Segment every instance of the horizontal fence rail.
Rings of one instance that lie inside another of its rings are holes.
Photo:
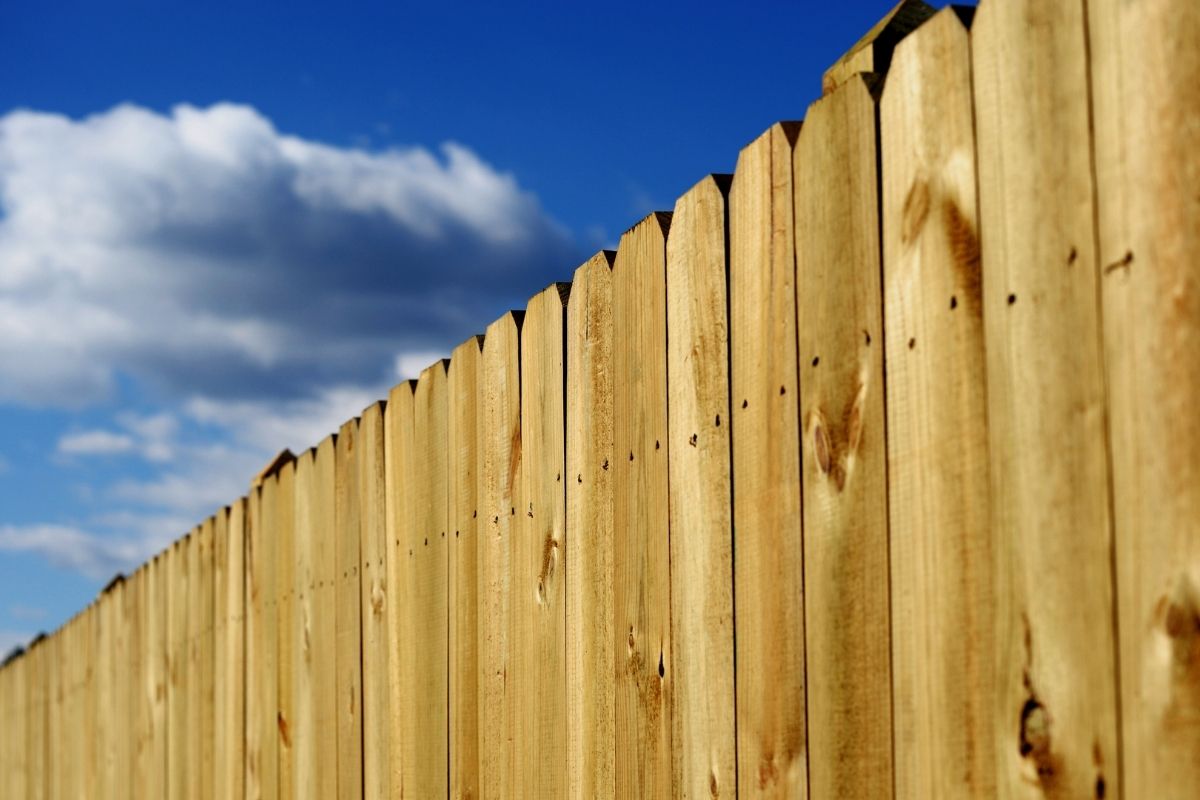
[[[741,150],[733,175],[710,175],[576,270],[572,282],[551,285],[304,453],[278,456],[240,497],[104,592],[58,631],[35,641],[0,669],[0,798],[1047,797],[1195,798],[1200,782],[1200,8],[1194,0],[996,0],[940,11],[906,0],[828,71],[804,122],[779,122]]]

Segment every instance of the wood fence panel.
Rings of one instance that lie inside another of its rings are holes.
[[[218,513],[215,534],[217,544],[214,555],[216,575],[216,614],[220,627],[216,648],[218,677],[216,703],[216,761],[215,788],[218,796],[238,800],[244,796],[245,660],[245,588],[244,527],[246,500],[240,499]]]
[[[803,457],[802,461],[810,787],[813,797],[863,798],[884,796],[892,791],[886,458],[876,148],[876,105],[865,77],[856,75],[810,106],[795,149],[796,287]]]
[[[189,672],[187,660],[189,578],[187,568],[187,537],[175,542],[164,554],[165,575],[162,588],[165,596],[167,611],[167,699],[166,718],[167,728],[166,797],[181,798],[186,796],[186,783],[188,779],[187,758],[187,739],[190,722],[188,712],[188,682]]]
[[[413,455],[415,448],[413,425],[413,393],[416,381],[405,381],[391,388],[384,413],[384,443],[385,451],[387,575],[394,612],[388,628],[389,744],[390,785],[395,793],[399,793],[404,785],[403,758],[403,743],[410,700],[407,693],[412,654],[407,639],[406,573],[409,559],[409,531],[414,513]]]
[[[977,213],[969,35],[958,9],[945,9],[897,46],[880,106],[887,405],[895,781],[897,798],[995,796],[993,743],[992,554],[989,515],[986,378]]]
[[[1014,0],[981,5],[971,26],[988,393],[988,413],[996,596],[992,611],[997,637],[995,711],[998,797],[1089,796],[1119,792],[1111,524],[1104,379],[1099,318],[1085,11],[1083,1],[1047,3]]]
[[[210,517],[200,526],[197,547],[198,562],[196,571],[199,583],[197,597],[199,602],[197,644],[198,718],[198,751],[194,784],[198,789],[199,798],[214,797],[215,763],[215,710],[214,706],[216,657],[214,633],[214,553],[215,517]]]
[[[1200,784],[1200,661],[1196,658],[1200,615],[1200,423],[1195,412],[1200,392],[1200,212],[1200,120],[1200,5],[1190,0],[1091,1],[1087,5],[1097,192],[1098,245],[1110,426],[1118,615],[1121,737],[1124,797],[1184,798],[1192,795]]]
[[[671,795],[671,726],[672,688],[670,628],[669,523],[665,265],[666,238],[671,214],[655,212],[622,235],[613,270],[613,368],[614,392],[613,563],[615,630],[614,653],[617,682],[615,697],[615,776],[617,797],[666,797]]]
[[[390,701],[388,662],[388,627],[392,618],[388,609],[386,552],[387,548],[383,404],[376,403],[366,407],[361,416],[359,439],[359,499],[362,515],[360,552],[362,569],[361,590],[363,725],[363,753],[364,797],[369,798],[390,798],[392,794],[390,786],[391,768],[389,751]]]
[[[669,440],[663,443],[669,454],[671,639],[674,682],[672,715],[673,781],[677,794],[686,797],[736,796],[736,756],[730,422],[726,219],[729,175],[706,177],[676,201],[666,248],[667,355],[669,402]]]
[[[317,612],[317,565],[315,561],[317,537],[330,532],[320,530],[316,512],[319,499],[316,471],[316,448],[311,448],[297,456],[295,464],[294,528],[295,568],[293,576],[296,598],[295,614],[291,622],[296,643],[293,654],[291,742],[296,767],[295,796],[307,800],[318,798],[320,765],[328,762],[316,724],[317,702],[316,670],[317,660],[322,651],[314,616]],[[323,641],[325,652],[332,652],[334,646],[330,637]],[[336,793],[336,784],[330,784],[330,794]]]
[[[112,644],[113,654],[111,678],[115,713],[118,721],[117,730],[118,742],[114,745],[111,784],[111,794],[115,799],[132,797],[132,772],[137,733],[136,717],[139,707],[135,706],[134,684],[140,668],[140,630],[137,625],[137,609],[140,602],[138,573],[122,580],[120,588],[120,598],[115,611],[117,622]]]
[[[121,596],[121,578],[115,578],[96,599],[92,637],[94,644],[94,661],[84,666],[94,674],[94,684],[90,698],[93,728],[84,735],[94,740],[95,755],[94,772],[88,776],[91,782],[86,784],[98,798],[112,798],[116,781],[116,739],[122,735],[114,688],[115,630]]]
[[[144,611],[147,631],[145,657],[147,667],[141,694],[147,704],[147,761],[141,797],[165,797],[168,793],[168,758],[169,754],[168,697],[170,681],[169,632],[170,616],[167,592],[168,568],[168,551],[164,551],[149,562],[148,597]],[[243,738],[240,729],[236,736]]]
[[[29,700],[26,730],[26,749],[29,767],[29,778],[27,782],[28,797],[35,800],[43,800],[48,797],[47,784],[49,730],[48,725],[51,704],[50,693],[52,665],[48,660],[46,639],[31,645],[25,657],[28,661],[25,667]]]
[[[401,522],[401,547],[408,550],[401,554],[401,625],[404,656],[401,747],[402,757],[401,794],[417,797],[445,797],[448,791],[447,714],[447,547],[445,539],[447,504],[446,479],[446,364],[441,360],[423,371],[414,388],[411,409],[399,408],[401,414],[411,414],[413,434],[403,462],[411,496],[409,512]]]
[[[361,539],[361,512],[357,501],[361,479],[357,452],[360,421],[356,418],[342,424],[337,438],[335,452],[335,507],[336,519],[334,555],[336,570],[335,598],[336,618],[336,690],[337,694],[336,729],[337,797],[342,798],[361,798],[363,791],[362,760],[362,704],[359,552]]]
[[[793,150],[799,131],[799,123],[777,123],[741,151],[729,194],[729,334],[734,495],[735,576],[738,796],[806,797],[808,777],[801,478],[793,194]]]
[[[303,773],[306,779],[300,787],[300,796],[322,799],[336,796],[338,784],[336,749],[337,715],[337,683],[336,580],[338,575],[335,554],[337,522],[336,511],[336,440],[331,434],[307,454],[311,462],[311,494],[305,534],[306,551],[311,566],[308,588],[311,595],[308,636],[305,640],[308,675],[308,686],[312,711],[310,723],[303,733],[303,744],[298,743],[297,759],[307,768]],[[310,754],[315,762],[311,765],[304,761]]]
[[[615,690],[613,573],[612,472],[608,467],[613,459],[612,284],[613,251],[602,251],[575,270],[567,314],[567,439],[566,468],[567,530],[572,552],[565,570],[567,627],[568,796],[574,800],[614,797]]]
[[[202,646],[203,630],[203,586],[205,578],[203,564],[203,522],[193,528],[186,540],[185,557],[187,564],[188,579],[186,599],[187,628],[185,661],[187,694],[188,722],[184,757],[187,763],[188,779],[184,787],[184,796],[189,800],[201,800],[202,773],[204,718],[207,709],[203,694]]]
[[[482,392],[483,479],[480,508],[484,521],[480,531],[478,557],[479,581],[479,670],[480,734],[488,745],[481,750],[480,785],[485,799],[514,797],[513,784],[521,778],[513,773],[513,708],[507,680],[509,669],[514,667],[510,636],[512,617],[510,547],[516,503],[515,488],[521,460],[520,377],[519,347],[522,312],[509,312],[488,326],[484,342],[481,376]]]
[[[274,477],[268,477],[261,486],[250,490],[246,535],[248,619],[245,637],[247,674],[246,705],[246,800],[273,800],[277,796],[276,673],[275,664],[276,642],[272,599],[274,595],[274,542],[268,524],[272,514],[267,510],[273,503]]]
[[[520,335],[520,389],[521,449],[510,554],[512,614],[511,644],[514,664],[508,680],[515,715],[514,740],[514,792],[515,796],[564,797],[567,791],[566,629],[564,570],[569,551],[565,527],[565,397],[564,346],[565,306],[570,290],[570,284],[554,284],[533,297],[528,304]]]
[[[289,458],[280,465],[275,476],[274,519],[270,534],[274,541],[274,571],[275,593],[274,611],[276,644],[276,704],[274,723],[276,742],[278,785],[277,794],[282,798],[295,798],[298,767],[292,747],[293,695],[295,651],[297,646],[293,623],[296,612],[294,587],[295,573],[295,540],[294,527],[295,505],[295,462]]]
[[[479,764],[481,746],[490,745],[490,736],[481,741],[479,725],[478,592],[478,532],[483,529],[478,516],[482,458],[480,411],[482,336],[473,336],[453,350],[447,376],[447,423],[448,529],[453,528],[453,536],[448,538],[448,560],[449,758],[449,797],[454,800],[480,797]]]

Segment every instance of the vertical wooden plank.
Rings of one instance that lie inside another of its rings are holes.
[[[604,251],[594,256],[575,271],[568,307],[567,370],[567,528],[572,553],[566,570],[568,754],[568,796],[574,800],[614,797],[615,714],[614,617],[612,563],[613,549],[611,470],[604,467],[613,460],[612,269],[615,253]]]
[[[214,796],[215,761],[214,756],[215,745],[214,676],[216,665],[213,621],[214,617],[213,544],[215,529],[215,518],[209,516],[200,527],[196,553],[198,558],[196,573],[198,580],[198,591],[196,595],[199,604],[197,640],[197,671],[195,676],[198,686],[197,730],[199,751],[195,763],[196,774],[193,783],[198,789],[198,797],[205,798]]]
[[[274,612],[277,641],[276,660],[276,693],[277,703],[274,720],[278,766],[278,795],[282,798],[295,798],[298,768],[292,746],[293,700],[293,680],[297,642],[293,623],[296,611],[294,578],[296,557],[294,527],[295,505],[295,462],[290,459],[280,466],[276,476],[275,513],[272,534],[275,544],[274,561],[276,596]]]
[[[971,29],[976,130],[988,396],[988,412],[996,597],[992,610],[997,639],[995,709],[998,797],[1091,796],[1119,790],[1111,557],[1111,528],[1105,394],[1098,301],[1085,9],[1082,0],[1049,3],[1015,0],[980,6]]]
[[[298,455],[295,463],[294,520],[295,571],[293,576],[296,607],[291,624],[296,645],[293,651],[292,718],[289,728],[294,761],[296,765],[295,797],[310,800],[317,797],[319,762],[325,759],[327,751],[319,748],[315,721],[316,701],[315,666],[319,653],[314,622],[317,585],[315,554],[316,539],[320,534],[315,511],[318,501],[315,468],[316,451],[314,447]],[[331,649],[331,645],[326,643],[325,650]]]
[[[891,578],[895,783],[898,798],[995,795],[992,707],[992,554],[989,518],[986,381],[977,213],[969,38],[960,10],[945,9],[897,46],[880,107],[888,444],[888,482]]]
[[[132,676],[136,675],[136,657],[137,649],[130,620],[130,605],[135,599],[135,585],[130,579],[124,579],[117,588],[113,602],[112,623],[110,646],[112,650],[111,671],[110,678],[115,722],[114,729],[115,743],[112,750],[111,783],[111,794],[114,798],[131,797],[132,744],[134,735],[130,701],[130,688]]]
[[[740,152],[729,195],[730,369],[734,490],[735,581],[738,796],[803,798],[807,796],[808,754],[807,744],[803,557],[799,411],[792,159],[799,123],[776,123]]]
[[[509,312],[488,326],[484,342],[481,378],[482,382],[483,472],[480,510],[484,520],[479,535],[479,617],[480,786],[485,798],[513,797],[512,787],[521,777],[513,774],[512,721],[514,717],[508,675],[515,667],[509,638],[512,621],[510,547],[516,504],[515,490],[521,459],[520,381],[519,342],[523,312]]]
[[[335,588],[336,622],[337,754],[338,798],[359,798],[363,794],[362,760],[360,582],[359,561],[361,515],[358,500],[360,478],[357,452],[359,422],[357,418],[342,424],[337,438],[335,454],[335,503],[336,519],[335,544],[336,584]]]
[[[145,742],[142,769],[134,789],[135,795],[143,797],[163,797],[167,795],[166,768],[168,750],[167,699],[169,684],[168,657],[168,643],[169,601],[162,588],[168,555],[163,552],[154,556],[145,567],[146,575],[141,612],[144,629],[142,648],[143,671],[137,697],[142,706]]]
[[[44,800],[48,797],[47,786],[47,770],[48,722],[51,711],[50,691],[52,678],[50,666],[46,658],[46,642],[44,638],[31,644],[26,655],[28,661],[26,673],[29,689],[29,717],[26,736],[26,749],[28,754],[29,772],[27,795],[31,800]]]
[[[311,674],[312,718],[303,747],[297,756],[303,765],[307,754],[311,754],[312,765],[307,771],[311,781],[301,785],[301,795],[324,799],[337,794],[337,752],[332,746],[337,730],[336,579],[335,538],[336,524],[336,438],[328,435],[311,454],[312,460],[311,494],[308,538],[311,566],[309,589],[312,595],[309,637],[307,643]]]
[[[216,564],[220,575],[217,585],[218,618],[223,624],[218,645],[219,694],[216,701],[220,721],[217,726],[217,746],[216,791],[219,796],[239,800],[244,794],[245,675],[245,525],[246,499],[240,498],[218,515],[215,535],[220,545],[216,554]]]
[[[185,645],[186,657],[183,662],[187,671],[186,686],[188,721],[184,756],[188,778],[184,786],[184,796],[190,800],[201,800],[200,792],[203,750],[203,719],[205,711],[203,693],[202,659],[200,651],[202,636],[202,588],[204,580],[202,565],[202,525],[197,525],[189,534],[185,542],[184,555],[188,575],[186,601],[187,605],[187,629]]]
[[[275,620],[273,602],[275,594],[274,567],[273,509],[276,484],[274,477],[267,477],[260,486],[250,489],[246,533],[247,585],[248,615],[245,640],[247,680],[246,695],[246,797],[250,800],[273,800],[277,795],[276,652]]]
[[[386,528],[386,546],[385,563],[393,610],[388,628],[389,742],[389,783],[395,793],[403,788],[403,737],[406,731],[410,700],[407,695],[412,656],[407,644],[405,623],[405,575],[408,559],[408,532],[413,511],[412,451],[414,447],[413,435],[413,381],[405,381],[391,389],[384,412],[384,445]]]
[[[88,776],[92,781],[87,784],[98,798],[113,798],[116,780],[116,740],[121,734],[115,695],[113,662],[116,656],[115,639],[116,610],[120,602],[122,578],[118,575],[96,598],[92,637],[95,647],[88,667],[94,676],[91,701],[92,707],[92,726],[84,731],[85,738],[95,741],[95,772]]]
[[[361,565],[363,736],[364,793],[367,799],[391,797],[389,750],[390,692],[388,685],[388,628],[391,618],[388,606],[386,552],[387,548],[383,408],[383,403],[374,403],[364,410],[361,417],[359,438],[361,527]]]
[[[143,639],[145,635],[142,611],[145,601],[147,565],[143,563],[125,582],[123,614],[126,633],[124,647],[121,651],[122,663],[117,675],[123,697],[122,706],[125,731],[124,757],[115,792],[120,797],[132,797],[138,794],[142,781],[146,740],[146,719],[144,710],[148,707],[141,695],[145,672]]]
[[[403,462],[412,493],[411,513],[401,520],[402,565],[400,590],[402,646],[407,652],[404,667],[402,747],[402,794],[423,797],[447,796],[447,778],[447,572],[445,535],[447,506],[446,473],[446,362],[441,360],[423,371],[412,393],[412,447],[406,449],[408,458]]]
[[[187,765],[187,738],[189,730],[187,640],[189,635],[188,618],[188,605],[187,538],[174,542],[164,555],[166,571],[163,583],[167,604],[167,697],[166,720],[167,728],[166,795],[171,798],[186,797],[188,776]]]
[[[1110,427],[1120,662],[1119,666],[1123,793],[1127,797],[1184,798],[1200,784],[1200,660],[1196,659],[1200,612],[1200,427],[1195,411],[1200,393],[1200,204],[1200,120],[1200,4],[1188,0],[1092,1],[1086,5],[1093,98],[1098,237]]]
[[[480,797],[479,768],[480,746],[478,687],[478,575],[479,487],[482,463],[480,409],[482,336],[473,336],[453,350],[447,376],[447,423],[448,529],[453,528],[453,537],[448,536],[448,568],[449,752],[449,797],[454,800]]]
[[[529,301],[520,334],[521,454],[515,501],[516,511],[511,543],[512,631],[510,635],[514,666],[508,680],[515,714],[514,792],[515,796],[563,797],[567,790],[566,641],[565,586],[563,576],[566,560],[564,471],[565,467],[565,307],[571,285],[554,283]]]
[[[613,357],[614,395],[613,560],[615,631],[614,653],[617,682],[615,697],[615,775],[617,796],[671,796],[671,728],[672,686],[670,628],[668,442],[666,337],[665,250],[670,214],[655,212],[622,235],[613,271]]]
[[[805,613],[810,787],[813,797],[863,798],[884,796],[892,791],[886,460],[877,181],[875,100],[863,76],[854,76],[810,107],[795,150],[796,292],[801,395]]]
[[[674,682],[672,716],[673,780],[677,794],[686,797],[736,796],[736,756],[730,422],[727,294],[726,201],[730,176],[707,176],[676,202],[666,249],[667,353],[669,404],[671,619],[671,639]]]

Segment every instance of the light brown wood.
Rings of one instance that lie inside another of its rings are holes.
[[[333,745],[336,737],[338,712],[337,696],[336,581],[338,575],[335,555],[337,522],[336,507],[336,438],[328,435],[309,455],[312,459],[311,482],[313,493],[310,499],[307,535],[311,567],[309,590],[312,596],[308,649],[312,710],[311,727],[305,734],[305,752],[313,751],[316,763],[305,770],[310,782],[301,787],[302,792],[320,800],[336,796],[338,783],[337,760]]]
[[[247,670],[246,705],[246,796],[248,800],[273,800],[277,795],[276,653],[275,619],[273,611],[274,583],[274,540],[270,533],[275,480],[269,477],[260,488],[250,490],[246,532],[247,588],[248,616],[245,641]]]
[[[483,528],[478,517],[482,456],[480,412],[482,336],[472,336],[453,350],[447,376],[447,423],[448,529],[453,529],[452,537],[448,534],[448,559],[449,759],[449,795],[452,800],[480,797],[479,768],[480,749],[490,742],[480,740],[478,690],[478,532]]]
[[[825,71],[822,81],[823,93],[828,94],[857,74],[870,73],[881,75],[887,73],[897,43],[935,13],[936,9],[920,0],[902,0],[835,63]]]
[[[567,314],[567,423],[569,427],[566,458],[567,530],[571,548],[570,560],[565,569],[567,625],[568,796],[574,800],[614,797],[615,789],[614,760],[615,725],[614,616],[612,566],[612,471],[603,467],[613,459],[612,282],[613,251],[602,251],[590,259],[575,271]]]
[[[386,554],[387,547],[383,404],[375,403],[365,409],[361,416],[359,435],[359,503],[362,509],[360,554],[362,567],[361,600],[363,695],[363,762],[364,796],[370,798],[391,798],[391,767],[389,759],[390,691],[388,684],[388,627],[391,622],[389,611]]]
[[[516,499],[515,490],[521,464],[520,373],[519,359],[521,312],[509,312],[488,326],[483,349],[481,376],[483,390],[482,401],[483,478],[480,504],[483,521],[479,534],[478,564],[479,574],[479,690],[481,747],[480,786],[483,798],[513,798],[512,783],[522,777],[513,773],[514,748],[512,722],[514,715],[508,677],[515,664],[509,635],[513,616],[510,577],[510,540],[513,535]]]
[[[802,437],[802,463],[809,784],[813,797],[875,798],[892,791],[886,458],[876,148],[876,106],[864,77],[852,77],[810,107],[795,149],[796,291]]]
[[[738,796],[804,798],[807,792],[807,767],[803,555],[800,469],[799,386],[796,349],[797,341],[792,159],[799,123],[777,123],[741,151],[729,193],[729,335],[734,493],[736,665],[737,688]]]
[[[189,594],[187,564],[187,538],[175,542],[165,554],[166,573],[163,587],[168,615],[167,692],[166,704],[167,742],[166,780],[167,796],[173,798],[185,798],[188,777],[187,760],[187,738],[189,728],[187,642],[189,634],[187,601]]]
[[[972,42],[987,373],[993,540],[997,573],[992,615],[996,629],[995,751],[999,797],[1050,797],[1119,794],[1109,480],[1091,160],[1085,10],[1082,2],[1045,3],[1014,0],[980,7],[972,26]]]
[[[567,793],[566,632],[564,569],[569,553],[566,539],[564,474],[565,464],[565,361],[564,342],[565,308],[571,285],[556,283],[529,300],[520,334],[521,454],[515,497],[516,512],[510,549],[513,669],[509,673],[509,691],[512,699],[514,756],[513,796],[562,797]]]
[[[671,636],[674,689],[672,711],[673,783],[678,797],[736,797],[736,757],[730,423],[726,216],[730,175],[708,176],[677,200],[666,247],[667,352],[669,404],[669,490],[670,496]]]
[[[1193,795],[1200,780],[1200,663],[1196,659],[1200,612],[1200,428],[1195,409],[1200,393],[1200,206],[1200,111],[1200,5],[1186,0],[1092,1],[1087,4],[1096,174],[1099,279],[1101,283],[1104,351],[1107,370],[1115,535],[1123,785],[1125,797],[1185,798]]]
[[[187,562],[188,582],[186,599],[187,613],[186,657],[185,661],[188,715],[185,756],[189,778],[184,786],[184,796],[190,800],[201,800],[200,790],[202,783],[204,740],[204,720],[209,705],[205,702],[202,646],[204,617],[203,588],[205,582],[203,528],[203,522],[194,528],[186,539],[185,557]]]
[[[666,797],[671,795],[671,719],[673,675],[671,666],[669,548],[665,253],[670,214],[655,212],[622,235],[613,270],[613,367],[614,395],[613,520],[614,638],[612,642],[617,681],[615,693],[615,777],[617,797]]]
[[[146,651],[144,655],[148,665],[143,691],[148,707],[148,763],[144,793],[140,796],[151,797],[165,797],[168,792],[168,756],[169,752],[168,697],[170,679],[169,666],[169,612],[170,602],[167,595],[168,556],[166,552],[156,556],[148,565],[150,575],[148,598],[145,609],[147,630]],[[243,739],[242,731],[238,731],[238,738]]]
[[[342,799],[362,797],[363,792],[362,755],[362,684],[361,679],[360,574],[361,510],[358,502],[361,480],[358,450],[359,421],[357,417],[340,426],[335,449],[335,499],[336,525],[334,530],[336,665],[336,688],[337,796]]]
[[[296,597],[295,613],[291,622],[296,643],[293,653],[291,744],[296,767],[295,797],[313,800],[319,796],[321,763],[328,763],[327,750],[322,749],[316,723],[317,703],[316,662],[323,652],[332,652],[332,643],[327,637],[321,649],[314,618],[317,611],[317,567],[315,560],[318,536],[328,537],[329,530],[320,530],[315,507],[320,503],[315,466],[316,448],[312,448],[298,455],[295,464],[294,528],[295,567],[293,577]],[[331,794],[337,791],[334,783],[326,787]]]
[[[275,516],[272,534],[275,541],[275,580],[276,670],[276,708],[274,718],[278,771],[278,794],[282,799],[296,796],[298,766],[293,749],[292,727],[294,722],[294,680],[295,652],[298,645],[293,624],[296,612],[295,589],[294,585],[296,560],[294,527],[295,505],[295,465],[292,457],[276,464]]]
[[[992,554],[989,515],[986,385],[972,111],[969,34],[957,9],[945,9],[897,46],[880,106],[887,395],[895,779],[897,798],[965,797],[991,798],[995,793],[992,624]]]
[[[446,517],[447,513],[446,452],[446,363],[441,360],[423,371],[414,389],[411,410],[413,439],[403,464],[411,495],[409,514],[401,520],[401,540],[400,627],[405,658],[402,676],[402,794],[417,797],[445,797],[448,791],[447,714],[447,570]]]
[[[389,746],[390,785],[397,793],[404,784],[403,761],[403,737],[406,730],[408,709],[407,688],[411,666],[411,652],[407,642],[403,621],[406,611],[404,603],[405,575],[408,559],[408,533],[414,505],[412,455],[415,448],[413,425],[413,399],[414,381],[405,381],[390,390],[384,415],[384,451],[386,494],[386,559],[387,577],[394,613],[388,628]]]
[[[215,553],[217,574],[216,591],[217,620],[224,625],[219,630],[217,650],[218,688],[216,700],[216,792],[218,796],[239,800],[244,794],[245,661],[245,545],[244,532],[246,501],[242,497],[218,514],[215,532],[217,547]]]

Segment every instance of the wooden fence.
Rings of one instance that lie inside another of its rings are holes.
[[[1200,774],[1200,4],[1194,0],[984,0],[977,12],[904,3],[829,71],[804,123],[778,123],[741,151],[734,175],[703,178],[667,213],[651,214],[576,271],[572,284],[554,284],[299,457],[282,456],[236,501],[102,594],[90,607],[0,671],[0,795],[6,798],[952,797],[1195,798]]]

